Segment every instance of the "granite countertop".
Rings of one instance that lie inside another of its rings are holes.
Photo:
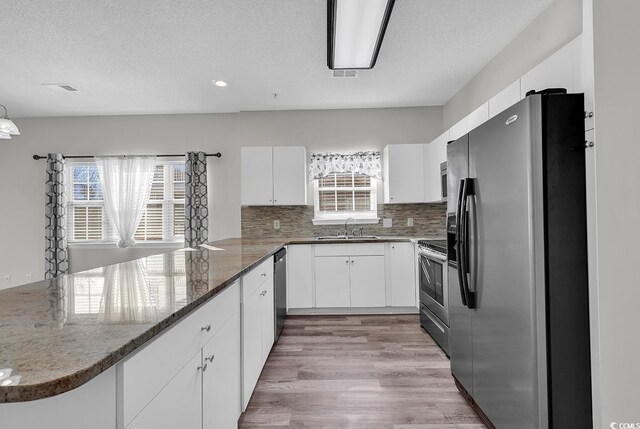
[[[287,244],[320,244],[413,241],[406,237],[380,237],[380,239],[318,240],[311,238],[281,239],[257,239],[237,238],[208,243],[223,250],[174,251],[0,291],[0,370],[12,368],[12,376],[18,376],[13,385],[0,387],[0,403],[30,401],[60,394],[80,386],[112,366],[217,294],[245,273]],[[127,305],[127,297],[135,296],[135,302]]]

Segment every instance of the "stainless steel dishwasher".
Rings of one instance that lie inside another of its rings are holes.
[[[275,315],[275,341],[277,341],[283,328],[286,315],[286,264],[286,248],[283,248],[275,254],[274,261],[274,281],[275,291],[274,295]]]

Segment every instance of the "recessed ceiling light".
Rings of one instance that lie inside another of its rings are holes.
[[[213,80],[213,82],[216,86],[221,87],[225,87],[227,86],[227,82],[222,80]]]

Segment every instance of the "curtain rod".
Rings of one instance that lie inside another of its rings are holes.
[[[95,156],[91,155],[63,155],[63,159],[73,159],[92,158]],[[163,154],[161,155],[154,155],[157,157],[162,157],[160,158],[169,157],[182,157],[186,154],[178,154],[174,155],[170,154]],[[214,157],[221,158],[222,154],[219,152],[215,153],[208,153],[204,156],[210,157]],[[46,159],[48,156],[33,155],[33,159],[36,160]]]

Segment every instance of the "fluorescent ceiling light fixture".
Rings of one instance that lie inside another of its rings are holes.
[[[221,87],[226,87],[228,83],[222,80],[214,80],[213,82],[216,86]]]
[[[327,64],[330,69],[369,69],[374,68],[395,0],[327,0],[328,13],[327,44]]]
[[[17,127],[13,122],[8,115],[8,111],[7,111],[6,107],[0,104],[0,108],[4,109],[4,114],[0,118],[0,139],[10,139],[12,135],[21,135]]]

